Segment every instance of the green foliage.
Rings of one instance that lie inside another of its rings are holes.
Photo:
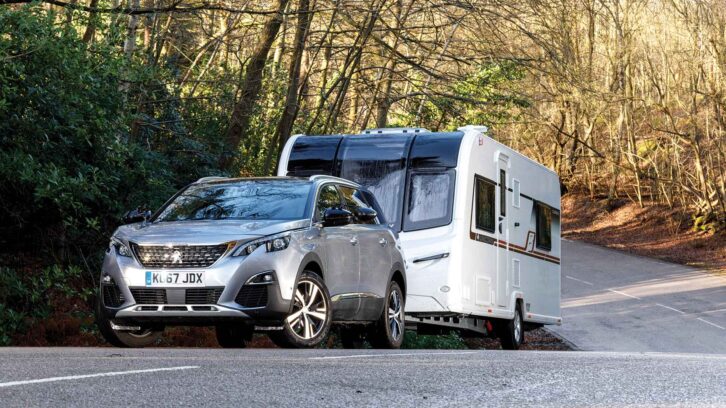
[[[463,340],[457,333],[453,332],[448,334],[436,335],[420,335],[414,331],[406,331],[402,348],[407,349],[467,349],[467,347]]]
[[[421,126],[432,130],[453,129],[462,124],[485,124],[489,126],[511,120],[516,109],[528,106],[529,101],[508,91],[512,84],[524,77],[524,71],[517,63],[509,61],[501,61],[483,65],[475,72],[464,79],[454,84],[448,90],[436,92],[424,103],[419,113],[419,103],[412,105],[413,110],[402,116],[394,117],[391,121],[390,126]]]
[[[53,299],[78,299],[82,301],[88,301],[94,293],[90,288],[79,289],[77,284],[82,276],[82,270],[77,267],[64,268],[56,265],[43,269],[37,274],[24,274],[10,268],[0,268],[0,346],[10,345],[12,335],[25,329],[28,319],[47,317],[53,309]]]
[[[90,46],[81,41],[79,33],[68,26],[56,24],[57,17],[43,8],[31,5],[20,9],[0,8],[0,206],[4,215],[0,228],[0,266],[34,264],[39,266],[20,273],[5,267],[0,278],[0,344],[7,344],[13,332],[21,330],[24,320],[47,316],[58,306],[49,299],[49,294],[91,302],[104,250],[123,213],[141,204],[156,209],[177,189],[201,176],[220,174],[216,162],[221,146],[219,134],[227,119],[225,106],[193,102],[185,103],[166,84],[176,81],[178,73],[172,60],[156,66],[125,58],[113,33]],[[230,88],[225,95],[231,99],[234,91]]]

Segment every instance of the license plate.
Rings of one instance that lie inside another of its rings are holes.
[[[158,272],[146,271],[145,280],[146,287],[161,286],[167,287],[170,286],[205,286],[204,281],[204,272]]]

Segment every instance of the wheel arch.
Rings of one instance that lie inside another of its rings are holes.
[[[405,269],[401,263],[397,262],[393,266],[389,278],[389,282],[394,281],[398,283],[402,291],[405,299],[407,291],[406,282],[405,272],[404,274]]]

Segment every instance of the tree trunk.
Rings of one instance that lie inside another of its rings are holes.
[[[90,43],[93,39],[95,33],[97,21],[97,12],[91,11],[88,16],[89,20],[85,31],[83,36],[82,41],[86,43]],[[99,0],[90,0],[89,7],[93,9],[97,8]]]
[[[246,135],[251,117],[261,89],[264,70],[268,55],[283,20],[283,12],[290,0],[277,0],[275,8],[276,12],[265,24],[258,43],[253,52],[246,69],[245,75],[240,87],[240,97],[234,108],[225,140],[225,146],[226,152],[220,157],[220,167],[230,171],[235,163],[236,153],[240,144]]]
[[[136,33],[138,22],[138,15],[131,15],[129,18],[129,24],[126,39],[124,43],[123,51],[127,59],[130,59],[132,56],[136,46]],[[140,0],[129,0],[129,6],[133,9],[138,9],[140,6]]]
[[[311,14],[309,14],[309,0],[299,0],[298,18],[293,48],[293,55],[290,64],[287,93],[283,112],[277,129],[276,136],[278,144],[277,148],[281,151],[290,136],[298,110],[298,96],[300,81],[300,76],[302,57],[311,20]]]

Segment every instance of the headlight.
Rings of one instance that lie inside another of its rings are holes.
[[[237,249],[232,252],[232,256],[236,257],[241,256],[246,256],[251,254],[260,247],[264,246],[267,252],[272,252],[284,250],[288,247],[290,240],[289,233],[284,235],[279,235],[267,237],[250,242],[240,245]]]
[[[125,257],[130,257],[132,256],[131,251],[128,247],[119,240],[115,238],[112,238],[109,246],[110,250],[115,250],[117,255]]]

